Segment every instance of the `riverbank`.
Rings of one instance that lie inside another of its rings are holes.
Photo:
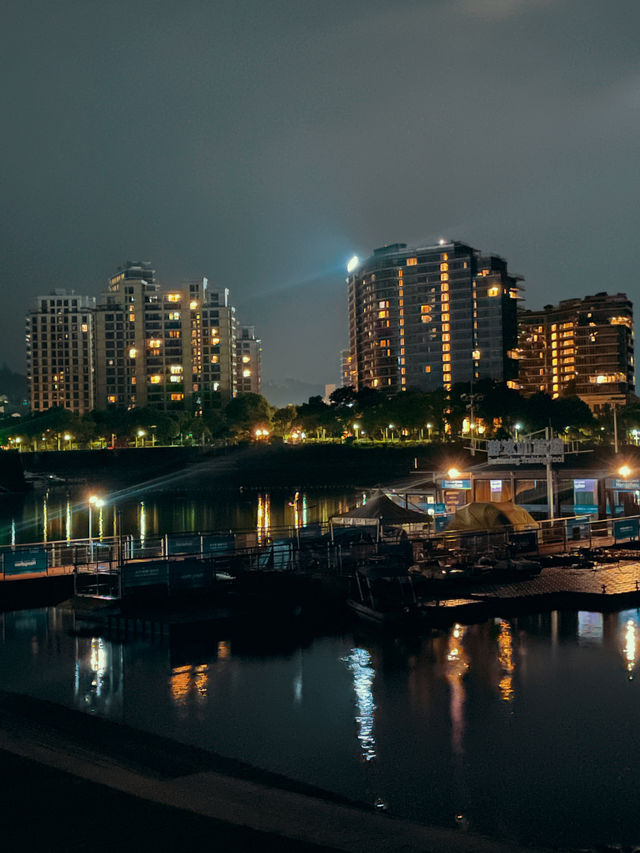
[[[389,851],[448,853],[513,853],[521,849],[536,851],[455,831],[423,826],[375,812],[368,804],[353,803],[329,793],[205,751],[28,697],[0,692],[0,764],[6,783],[3,795],[4,826],[2,847],[6,850],[61,851],[154,850],[197,849],[200,845],[224,850],[249,849],[318,853],[333,850],[361,853]]]

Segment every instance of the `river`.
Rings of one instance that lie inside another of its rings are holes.
[[[74,634],[73,614],[63,607],[1,614],[0,677],[4,689],[22,692],[206,748],[368,803],[382,798],[392,813],[428,823],[467,829],[514,842],[583,847],[600,843],[639,844],[640,838],[637,792],[640,764],[637,667],[639,613],[635,610],[618,613],[556,612],[499,619],[412,639],[386,639],[351,629],[322,636],[289,636],[265,629],[260,633],[235,635],[225,632],[189,647],[141,640],[124,643]]]

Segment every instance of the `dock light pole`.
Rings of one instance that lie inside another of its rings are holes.
[[[90,555],[90,561],[93,562],[93,507],[102,508],[104,505],[104,500],[96,495],[91,495],[88,500],[89,515],[88,518],[88,527]]]
[[[356,423],[354,423],[353,426],[353,428],[355,432],[355,439],[358,440],[359,436],[360,425]]]

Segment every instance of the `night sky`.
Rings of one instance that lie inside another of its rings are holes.
[[[431,243],[445,236],[506,256],[511,270],[524,275],[528,307],[604,290],[640,297],[637,272],[640,111],[640,4],[635,0],[394,0],[244,0],[184,2],[4,0],[1,34],[3,141],[0,360],[24,371],[23,317],[29,297],[62,286],[97,295],[114,269],[126,260],[151,260],[165,286],[206,274],[212,287],[229,287],[241,321],[256,324],[263,341],[266,380],[337,381],[339,350],[347,343],[345,263],[386,242]]]

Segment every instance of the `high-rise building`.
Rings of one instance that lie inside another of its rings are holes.
[[[26,342],[30,404],[33,412],[40,412],[56,406],[63,407],[77,414],[83,414],[94,408],[94,368],[93,329],[95,298],[78,294],[72,290],[57,289],[47,295],[34,298],[26,319]]]
[[[595,412],[607,404],[624,404],[635,388],[634,371],[633,305],[624,293],[610,295],[602,291],[592,296],[563,300],[557,305],[548,305],[539,310],[521,310],[518,316],[519,338],[519,383],[523,393],[530,394],[543,391],[555,398],[565,393],[577,393]]]
[[[235,392],[235,310],[229,303],[229,291],[209,292],[207,279],[185,282],[180,288],[161,291],[150,264],[128,264],[110,279],[108,291],[99,299],[96,315],[96,406],[101,409],[113,404],[130,408],[149,406],[166,410],[187,408],[197,412],[230,399]]]
[[[484,378],[515,384],[517,372],[517,300],[520,294],[519,277],[508,272],[506,262],[498,256],[484,255],[464,243],[440,241],[439,245],[411,248],[402,242],[377,248],[365,262],[354,258],[347,268],[350,342],[348,366],[352,382],[357,388],[370,387],[395,392],[408,389],[427,391]]]
[[[240,326],[236,340],[236,383],[237,393],[254,393],[259,394],[261,390],[261,355],[262,351],[261,342],[256,336],[254,326]]]

